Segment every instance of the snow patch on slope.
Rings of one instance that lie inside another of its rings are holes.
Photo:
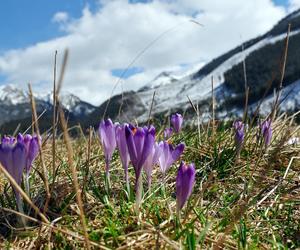
[[[282,112],[293,111],[298,107],[300,106],[300,79],[295,82],[283,88],[280,99],[279,100],[279,108]],[[274,95],[269,95],[262,103],[260,107],[260,114],[264,115],[268,115],[270,112],[274,104],[275,99]],[[255,110],[258,104],[259,103],[257,103],[250,105],[250,109]]]
[[[153,114],[167,111],[175,108],[185,108],[189,105],[188,102],[187,95],[193,101],[201,102],[211,96],[211,89],[212,75],[214,78],[214,88],[218,88],[222,86],[224,82],[224,74],[234,66],[240,63],[249,55],[253,52],[269,44],[273,44],[284,39],[287,34],[282,34],[274,37],[270,36],[265,38],[246,49],[236,54],[214,69],[210,74],[201,76],[195,79],[193,76],[199,69],[184,75],[180,77],[176,77],[176,74],[170,73],[161,75],[154,79],[153,83],[147,84],[147,87],[137,93],[145,107],[150,107],[154,90],[155,89],[156,93],[153,108],[152,110]],[[137,119],[143,121],[147,119],[147,114],[144,114]],[[290,37],[299,33],[300,29],[290,33]]]
[[[0,86],[0,101],[1,101],[7,104],[14,105],[20,104],[28,102],[29,98],[28,94],[26,93],[22,90],[18,88],[14,85],[2,85],[4,86]]]

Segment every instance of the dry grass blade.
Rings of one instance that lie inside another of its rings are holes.
[[[211,77],[211,91],[212,107],[212,137],[214,140],[215,130],[215,104],[214,89],[214,79],[212,75]]]
[[[33,129],[33,127],[35,124],[34,120],[31,125],[30,123],[30,126],[22,133],[26,134],[32,127]],[[41,117],[45,114],[47,110],[45,108],[42,113],[41,111],[41,114],[37,117],[37,121],[39,121]],[[16,134],[15,132],[14,135]]]
[[[42,148],[42,143],[40,139],[38,141],[39,148],[39,152],[42,166],[43,170],[43,179],[45,187],[46,195],[46,201],[44,207],[44,212],[45,214],[48,208],[48,204],[50,199],[50,195],[48,179],[48,172],[45,163]],[[35,131],[38,138],[41,138],[39,128],[37,115],[35,102],[31,86],[32,85],[28,84],[29,92],[31,103],[31,105],[33,116]]]
[[[244,111],[243,118],[243,122],[246,122],[248,113],[248,107],[249,93],[250,89],[248,86],[247,89],[245,91],[245,98]]]
[[[148,122],[148,127],[150,125],[151,115],[154,103],[154,100],[156,92],[155,90],[153,93],[150,109],[149,111]]]
[[[73,237],[82,241],[84,241],[84,237],[83,237],[76,232],[77,233],[70,231],[71,230],[61,228],[54,226],[54,221],[46,223],[30,216],[23,214],[17,211],[6,208],[0,207],[1,210],[18,215],[19,216],[26,218],[26,219],[36,223],[41,224],[57,232],[60,232],[66,235]],[[90,241],[91,244],[99,249],[110,250],[110,248],[108,248],[97,243],[92,241]]]
[[[87,229],[85,221],[85,217],[84,213],[82,200],[81,193],[82,193],[78,183],[78,179],[77,172],[74,162],[73,158],[74,156],[73,150],[68,132],[68,130],[66,122],[62,108],[59,105],[59,111],[60,119],[63,131],[64,138],[67,149],[69,166],[71,169],[72,176],[73,180],[74,190],[75,190],[77,203],[80,211],[80,218],[85,239],[85,241],[87,249],[90,249],[90,244],[88,236]]]
[[[64,53],[64,55],[61,69],[60,76],[59,78],[56,87],[57,85],[56,92],[56,96],[59,96],[60,91],[62,86],[62,84],[64,77],[66,67],[68,59],[68,55],[69,53],[67,48]]]
[[[69,165],[71,169],[73,184],[76,195],[77,204],[79,208],[80,214],[80,219],[82,226],[86,247],[88,249],[90,249],[90,243],[87,231],[83,206],[81,194],[81,190],[79,186],[77,172],[74,162],[73,158],[74,156],[73,149],[71,144],[71,140],[69,134],[66,120],[64,114],[63,110],[60,105],[59,96],[63,81],[68,58],[68,50],[65,50],[62,67],[59,79],[57,86],[57,90],[55,93],[55,98],[57,103],[58,109],[58,111],[63,132],[63,135],[64,139],[67,149],[67,157]]]
[[[39,209],[31,200],[23,190],[17,183],[14,179],[2,165],[1,163],[0,165],[0,169],[10,182],[13,187],[14,187],[16,191],[20,193],[20,194],[23,198],[34,210],[41,218],[45,223],[49,223],[49,221],[45,216]]]
[[[280,73],[281,73],[280,77],[279,86],[274,104],[274,106],[272,112],[272,117],[271,115],[272,120],[274,120],[279,107],[279,98],[280,100],[283,84],[283,83],[285,72],[287,57],[288,52],[289,38],[291,26],[289,23],[288,28],[285,43],[285,47],[283,56],[281,69]]]
[[[53,82],[53,109],[52,128],[52,167],[53,183],[55,182],[56,164],[56,146],[55,148],[56,142],[55,144],[56,136],[56,96],[56,74],[57,56],[57,51],[55,51],[54,62]]]

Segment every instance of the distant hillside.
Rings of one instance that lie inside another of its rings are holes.
[[[250,94],[249,105],[255,106],[262,97],[268,85],[272,84],[267,97],[270,102],[273,89],[277,86],[280,75],[282,58],[285,47],[285,39],[289,24],[291,24],[291,30],[289,44],[288,55],[284,80],[283,84],[285,88],[294,83],[295,88],[299,84],[300,74],[300,10],[297,10],[280,21],[268,32],[261,36],[250,40],[222,55],[200,68],[189,70],[186,72],[163,72],[153,80],[136,92],[134,102],[124,103],[122,111],[122,118],[126,117],[129,120],[133,120],[144,121],[148,119],[148,112],[141,113],[140,110],[149,110],[151,105],[153,92],[156,92],[152,113],[155,116],[161,116],[169,112],[173,112],[178,110],[192,112],[187,96],[196,104],[199,104],[203,120],[209,116],[211,96],[211,86],[212,76],[214,79],[214,91],[217,102],[217,111],[216,115],[221,119],[230,116],[240,116],[243,112],[243,108],[245,96],[243,62],[245,60],[246,68],[247,82],[250,89]],[[297,109],[299,96],[296,94],[283,97],[281,107],[285,111],[291,111]],[[102,105],[96,111],[99,117],[103,115]],[[260,112],[265,113],[270,109],[270,105],[261,105],[265,109]],[[112,114],[109,109],[106,116],[115,117],[116,114],[112,108]],[[114,102],[120,103],[120,95],[113,96]]]

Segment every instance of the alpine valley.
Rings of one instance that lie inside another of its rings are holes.
[[[150,109],[153,98],[152,116],[157,117],[167,116],[171,112],[184,112],[186,118],[195,119],[197,118],[189,100],[198,108],[201,120],[207,120],[211,114],[212,82],[213,77],[216,118],[221,119],[242,116],[245,102],[245,88],[249,88],[249,94],[248,109],[249,113],[253,112],[261,101],[260,113],[265,115],[269,112],[274,101],[274,90],[278,88],[281,79],[288,26],[290,26],[288,49],[282,92],[279,102],[281,111],[294,112],[300,108],[300,9],[287,16],[279,22],[267,33],[248,41],[220,56],[203,66],[195,65],[190,69],[183,72],[163,72],[136,92],[132,91],[116,95],[103,103],[98,108],[82,101],[74,95],[66,95],[61,97],[63,107],[69,115],[71,121],[82,124],[84,128],[90,125],[98,126],[100,120],[104,115],[114,120],[125,121],[137,120],[142,122],[148,119]],[[12,86],[5,86],[0,89],[0,108],[2,131],[6,127],[14,127],[18,124],[22,124],[26,121],[31,121],[31,113],[28,95]],[[51,93],[43,96],[36,96],[37,108],[39,113],[47,109],[45,117],[51,117],[52,104]]]

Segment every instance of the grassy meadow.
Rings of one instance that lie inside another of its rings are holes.
[[[261,140],[258,127],[250,124],[246,130],[244,143],[239,158],[236,152],[232,122],[225,122],[212,126],[212,123],[197,127],[187,126],[179,133],[172,136],[168,141],[175,145],[183,141],[186,145],[183,155],[168,171],[164,179],[158,166],[153,167],[152,186],[148,191],[144,175],[142,200],[138,213],[135,208],[134,177],[133,167],[129,164],[130,193],[127,192],[124,176],[124,170],[120,162],[119,153],[114,152],[110,169],[111,186],[108,190],[105,185],[105,163],[103,151],[96,131],[91,129],[88,134],[80,133],[79,127],[69,128],[69,132],[73,130],[79,130],[79,136],[75,138],[68,137],[66,127],[63,134],[59,134],[54,140],[51,136],[43,135],[41,155],[34,162],[30,177],[30,202],[24,201],[24,217],[19,213],[16,207],[14,194],[10,184],[3,173],[0,177],[0,242],[1,249],[82,249],[86,248],[97,249],[295,249],[300,247],[300,182],[299,145],[292,143],[290,139],[299,136],[298,128],[294,123],[295,116],[286,116],[282,115],[272,122],[273,134],[271,144],[267,149]],[[188,201],[181,211],[180,216],[176,216],[176,174],[181,160],[188,163],[194,162],[196,171],[196,179],[193,191]],[[164,125],[156,128],[156,140],[163,140]],[[26,223],[26,228],[20,222],[21,216]],[[32,206],[36,206],[40,212],[39,216]]]

